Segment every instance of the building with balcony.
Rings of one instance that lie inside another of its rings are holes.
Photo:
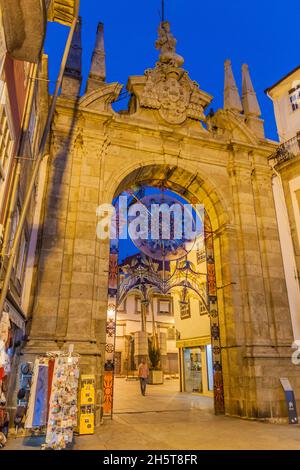
[[[273,170],[273,190],[280,236],[281,247],[285,272],[295,340],[300,340],[300,227],[300,65],[266,90],[267,95],[272,99],[280,143],[279,148],[268,158]]]

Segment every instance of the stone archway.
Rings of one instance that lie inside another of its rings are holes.
[[[80,99],[60,97],[52,130],[49,176],[45,193],[45,219],[42,227],[30,336],[26,351],[28,356],[74,343],[82,358],[82,369],[97,376],[98,404],[101,400],[106,327],[109,256],[109,240],[98,240],[96,234],[98,205],[110,202],[123,189],[137,182],[161,182],[191,201],[195,198],[204,204],[210,219],[214,236],[214,247],[222,352],[226,414],[251,418],[277,418],[287,415],[279,378],[288,375],[295,390],[299,390],[297,368],[291,364],[292,331],[271,183],[271,173],[266,159],[273,148],[272,144],[260,134],[256,135],[243,116],[230,109],[220,110],[208,119],[206,129],[199,121],[200,117],[190,115],[190,107],[181,123],[172,122],[142,93],[149,80],[145,77],[130,77],[129,88],[133,99],[129,111],[118,115],[111,110],[110,104],[117,96],[113,92],[119,85],[103,84],[103,88],[87,94]],[[197,96],[204,107],[208,95],[202,92]]]
[[[114,194],[114,198],[134,185],[154,186],[167,188],[177,193],[194,205],[205,202],[208,207],[208,212],[205,208],[204,225],[204,231],[208,271],[207,278],[207,289],[211,326],[211,338],[213,350],[214,392],[214,406],[216,414],[224,414],[225,410],[222,365],[222,354],[220,325],[218,307],[218,291],[217,287],[214,250],[214,239],[221,228],[220,221],[229,219],[225,209],[222,204],[217,202],[219,198],[215,191],[199,177],[180,167],[161,164],[157,163],[153,165],[145,165],[130,172],[119,184]],[[105,373],[104,386],[105,407],[107,415],[111,413],[113,401],[113,373],[109,371]],[[115,285],[114,273],[115,269],[116,256],[113,252],[110,256],[110,275],[109,288]],[[106,349],[110,347],[110,357],[114,341],[110,336],[112,334],[108,330]],[[219,267],[218,272],[222,274],[222,261],[220,251],[217,261]],[[233,284],[228,278],[225,282],[228,287]],[[219,276],[219,284],[224,283],[223,278]],[[214,231],[210,220],[210,216],[214,221]],[[109,329],[110,322],[107,323]]]

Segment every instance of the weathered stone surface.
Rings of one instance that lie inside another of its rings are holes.
[[[83,355],[87,370],[96,372],[99,386],[102,371],[99,356],[104,349],[106,324],[109,242],[96,239],[97,204],[109,203],[124,190],[139,183],[148,184],[161,183],[192,201],[196,200],[204,204],[211,221],[214,237],[222,354],[226,413],[251,418],[274,418],[285,414],[284,400],[279,384],[279,378],[283,375],[289,377],[297,393],[299,389],[298,370],[291,362],[292,331],[282,261],[279,248],[278,235],[267,157],[274,147],[267,139],[262,141],[231,111],[219,110],[213,119],[213,127],[209,131],[187,114],[181,123],[167,122],[158,108],[141,105],[137,99],[135,108],[125,115],[112,112],[109,99],[103,107],[103,94],[95,90],[77,102],[60,98],[52,131],[52,157],[55,164],[50,174],[47,194],[45,228],[42,242],[36,300],[28,350],[44,350],[48,340],[60,341],[62,345],[74,342],[76,350]],[[136,97],[142,96],[146,85],[145,77],[132,77],[129,88]],[[69,177],[62,178],[65,167]],[[47,274],[52,270],[57,277]],[[93,107],[89,100],[93,94]]]

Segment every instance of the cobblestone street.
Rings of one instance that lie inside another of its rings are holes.
[[[93,436],[83,436],[75,438],[74,450],[135,450],[142,449],[165,450],[230,449],[300,449],[300,425],[293,426],[285,424],[273,424],[244,420],[222,416],[214,416],[212,408],[212,398],[191,394],[183,394],[178,391],[178,380],[171,380],[160,386],[148,386],[146,397],[140,395],[138,381],[128,381],[118,378],[115,382],[115,412],[113,420],[105,419],[104,423]],[[10,438],[6,449],[21,450],[38,449],[42,440],[34,438],[24,440],[20,438],[16,439]]]

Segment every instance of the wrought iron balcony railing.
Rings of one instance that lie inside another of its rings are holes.
[[[291,160],[297,156],[300,156],[300,132],[298,132],[296,136],[285,142],[279,146],[276,150],[268,159],[269,161],[271,160],[275,161],[275,166],[288,161]]]

